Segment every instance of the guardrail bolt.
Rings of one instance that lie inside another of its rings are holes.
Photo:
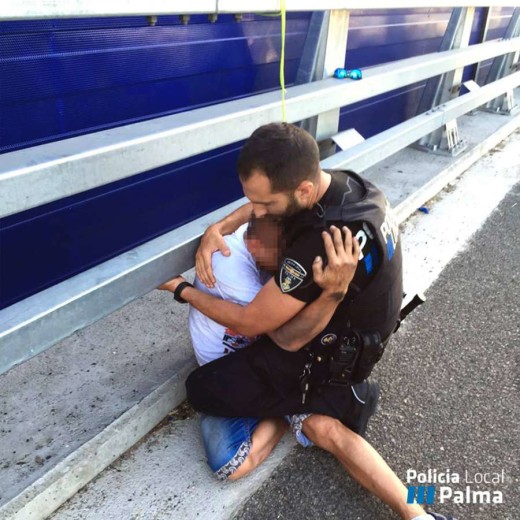
[[[210,23],[214,23],[216,22],[218,18],[218,14],[214,13],[208,15],[208,19]]]
[[[179,17],[180,21],[183,25],[187,25],[189,23],[190,19],[190,15],[180,15]]]
[[[158,17],[154,15],[150,15],[152,16],[147,16],[147,21],[148,25],[152,27],[156,25],[158,20]]]

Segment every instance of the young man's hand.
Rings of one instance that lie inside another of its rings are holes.
[[[230,256],[230,251],[217,224],[207,228],[202,238],[195,257],[195,265],[197,277],[205,285],[210,288],[214,287],[216,281],[212,269],[212,254],[217,251],[219,251],[225,256]]]
[[[173,293],[177,287],[180,283],[186,281],[182,276],[177,276],[177,277],[171,280],[166,282],[158,287],[157,289],[161,290],[165,290],[169,291]]]
[[[357,239],[353,238],[350,230],[345,226],[343,227],[344,239],[342,236],[340,229],[335,226],[330,226],[330,233],[326,231],[322,231],[322,236],[328,261],[327,266],[323,270],[323,259],[317,256],[313,264],[313,278],[316,284],[322,289],[324,293],[335,299],[343,299],[354,276],[356,270],[360,252],[359,244]]]

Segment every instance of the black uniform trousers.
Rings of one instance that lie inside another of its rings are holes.
[[[320,364],[315,360],[312,368],[311,387],[303,404],[300,380],[306,363],[310,361],[310,353],[303,349],[297,352],[289,352],[279,348],[268,336],[262,336],[259,340],[239,351],[203,365],[191,373],[186,382],[188,399],[195,409],[209,415],[232,417],[275,417],[293,414],[312,413],[327,415],[338,419],[348,427],[357,430],[357,422],[363,406],[354,397],[350,386],[335,386],[318,384],[328,372],[325,361]]]

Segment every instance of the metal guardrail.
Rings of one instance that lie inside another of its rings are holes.
[[[9,20],[67,18],[151,15],[227,14],[258,12],[278,12],[280,8],[280,0],[199,0],[190,3],[183,0],[134,0],[130,2],[126,0],[67,0],[3,0],[0,10],[0,19]],[[286,11],[354,10],[412,8],[492,7],[513,6],[518,4],[513,0],[503,1],[497,0],[430,0],[426,2],[419,0],[397,0],[389,4],[388,0],[372,0],[368,2],[361,0],[286,0]]]
[[[118,309],[133,300],[149,292],[169,278],[176,272],[182,272],[193,266],[194,254],[201,235],[209,224],[219,219],[247,201],[242,199],[233,203],[78,275],[9,307],[0,312],[0,373],[45,350],[61,339]],[[352,168],[361,171],[389,156],[426,134],[454,119],[480,106],[504,92],[520,85],[520,72],[517,72],[389,129],[348,150],[339,153],[321,162],[323,168]]]
[[[221,104],[5,154],[0,169],[0,217],[8,215],[235,142],[247,137],[261,124],[279,119],[280,101],[278,91]],[[216,221],[246,200],[242,199],[0,311],[0,373],[36,355],[72,333],[107,315],[153,289],[177,272],[184,271],[193,266],[193,257],[199,238],[209,223]],[[362,83],[327,79],[287,89],[287,120],[294,122],[318,115],[328,114],[340,107],[490,58],[520,52],[520,38],[516,37],[433,54],[420,56],[365,69]],[[427,134],[519,85],[520,73],[514,73],[446,103],[322,161],[322,167],[349,167],[361,171]],[[0,19],[7,19],[10,13],[25,13],[24,18],[68,16],[92,16],[97,8],[107,15],[137,14],[124,11],[129,2],[102,3],[97,0],[61,2],[57,0],[9,0],[0,7]],[[229,7],[229,12],[279,9],[278,1],[218,1],[219,12]],[[317,9],[367,8],[361,2],[325,1]],[[316,9],[316,2],[287,0],[287,10]],[[336,35],[343,35],[348,19],[334,10]],[[131,2],[132,9],[145,9],[148,15],[159,2]],[[200,1],[196,7],[205,11],[216,2]],[[397,2],[393,7],[417,7],[418,2]],[[180,2],[172,2],[166,8],[179,13]],[[328,123],[324,127],[331,135],[337,125]],[[428,6],[449,6],[450,2],[437,2]],[[370,7],[389,7],[384,3],[373,2]],[[486,2],[487,6],[509,4]],[[480,4],[459,2],[459,6]]]
[[[247,138],[258,126],[280,118],[280,93],[275,91],[160,118],[3,154],[0,169],[0,218],[112,182]],[[520,50],[520,37],[507,40],[488,42],[450,51],[419,56],[364,69],[361,89],[356,82],[328,79],[287,88],[286,102],[287,121],[295,122],[393,90],[473,63]]]
[[[492,99],[520,85],[520,72],[516,72],[470,93],[457,98],[382,132],[347,150],[337,153],[321,162],[323,168],[334,169],[342,168],[363,171],[376,164],[414,142],[419,138],[432,132],[459,117],[477,108]]]
[[[223,217],[244,203],[242,199],[200,218],[47,289],[6,308],[0,311],[0,374],[42,352],[61,339],[111,313],[137,298],[149,292],[171,277],[173,273],[181,273],[192,267],[198,240],[209,224]]]

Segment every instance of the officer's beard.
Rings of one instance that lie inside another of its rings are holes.
[[[288,195],[288,205],[284,213],[283,218],[288,218],[298,213],[304,209],[299,204],[293,192]]]

